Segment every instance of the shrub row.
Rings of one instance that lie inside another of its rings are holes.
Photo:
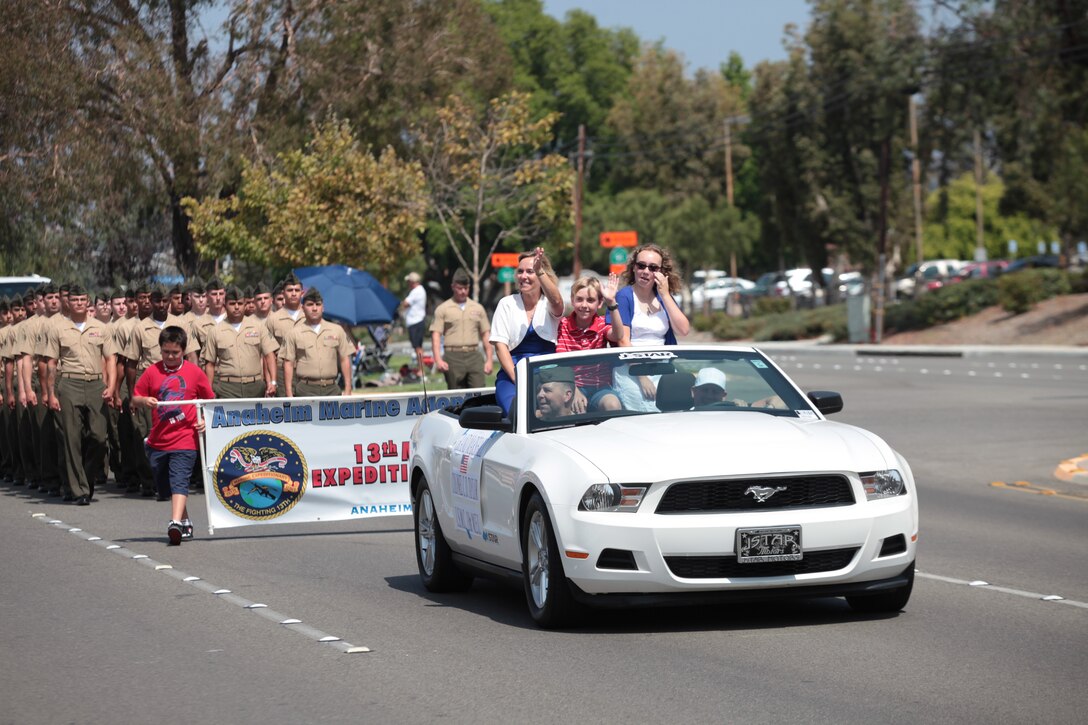
[[[1025,312],[1038,302],[1058,295],[1088,291],[1088,271],[1074,273],[1053,269],[1033,269],[993,279],[967,280],[932,291],[915,300],[888,304],[885,310],[884,334],[929,328],[975,314],[998,303],[1009,312],[1018,313]],[[788,298],[760,298],[753,307],[751,318],[732,318],[721,312],[694,315],[692,322],[694,328],[701,331],[711,331],[720,340],[752,339],[758,341],[805,339],[829,335],[835,342],[848,339],[846,304],[841,304],[807,310],[790,311]]]

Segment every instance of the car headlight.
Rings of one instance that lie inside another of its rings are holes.
[[[863,473],[859,474],[866,496],[867,500],[874,500],[902,495],[906,493],[906,488],[902,477],[898,470],[891,470]]]
[[[583,495],[578,508],[583,511],[619,511],[632,512],[637,511],[646,490],[646,486],[640,486],[609,484],[592,484]]]

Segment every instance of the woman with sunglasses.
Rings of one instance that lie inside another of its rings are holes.
[[[554,272],[544,251],[538,247],[534,251],[521,253],[514,277],[519,291],[500,299],[491,324],[490,340],[494,345],[501,369],[496,377],[496,399],[507,414],[516,391],[515,378],[515,365],[522,358],[555,352],[558,324],[563,315],[564,305]]]
[[[673,292],[679,289],[680,279],[675,270],[668,250],[651,243],[638,246],[630,256],[624,278],[628,285],[617,293],[615,307],[609,306],[610,315],[617,312],[627,330],[627,336],[632,346],[675,345],[678,337],[686,336],[690,331],[690,323],[673,298]],[[629,377],[624,369],[617,368],[614,384],[625,409],[655,411],[656,381],[653,377]]]

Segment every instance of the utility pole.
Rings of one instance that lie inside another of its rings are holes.
[[[580,251],[583,216],[584,163],[585,155],[585,125],[580,123],[578,134],[577,176],[574,201],[575,221],[573,248],[573,258],[572,275],[576,280],[581,274],[582,267],[580,259]]]
[[[921,263],[924,259],[923,239],[921,173],[918,145],[916,106],[913,95],[908,98],[909,110],[910,137],[912,149],[912,178],[916,248],[916,262]]]
[[[976,240],[975,261],[986,261],[987,256],[985,247],[983,206],[982,187],[985,182],[985,172],[982,159],[981,132],[976,128],[974,132],[974,149],[976,196]]]
[[[734,208],[734,192],[732,158],[731,118],[726,118],[724,124],[725,160],[726,192],[727,203],[730,209]],[[740,311],[735,292],[730,292],[727,297],[726,313],[731,316],[740,316]],[[731,244],[730,259],[730,275],[732,279],[737,279],[737,265],[735,249],[735,244]]]

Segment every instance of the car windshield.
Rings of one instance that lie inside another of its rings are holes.
[[[527,407],[530,431],[603,423],[613,419],[636,415],[694,414],[710,412],[750,413],[809,418],[816,417],[811,404],[764,356],[753,350],[710,350],[673,347],[667,350],[640,350],[633,348],[617,348],[597,354],[568,354],[528,360],[530,398]]]

